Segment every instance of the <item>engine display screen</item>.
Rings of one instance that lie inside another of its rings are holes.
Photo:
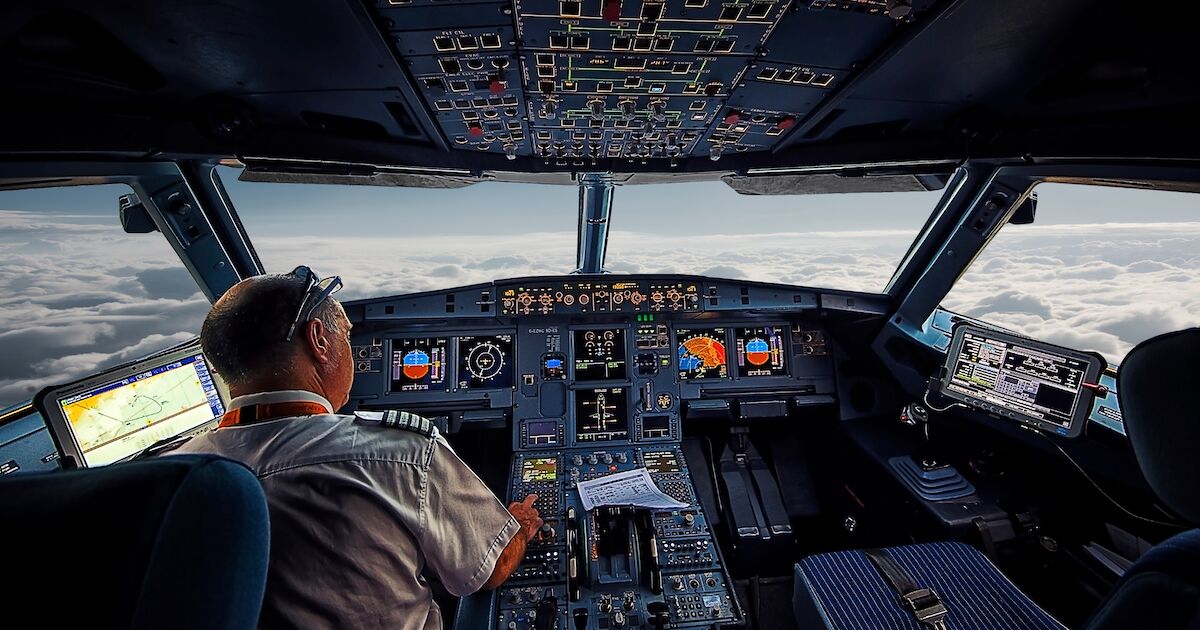
[[[680,380],[723,378],[728,376],[727,356],[725,344],[726,336],[726,328],[708,328],[704,329],[676,329],[678,374]]]
[[[1085,392],[1084,384],[1094,382],[1102,368],[1101,360],[1095,356],[994,331],[963,325],[957,329],[949,350],[947,372],[943,380],[943,393],[1008,418],[1033,423],[1062,435],[1075,436],[1082,430],[1083,418],[1088,410],[1082,399]]]
[[[606,329],[602,330],[574,330],[574,352],[575,380],[579,382],[626,379],[626,357],[625,329]]]
[[[788,330],[784,327],[768,327],[740,328],[735,329],[735,345],[738,377],[787,376],[785,340]]]
[[[544,457],[542,458],[531,458],[523,460],[522,464],[521,475],[522,483],[541,482],[552,482],[557,480],[557,458],[553,457]]]
[[[627,388],[578,389],[575,394],[575,407],[576,441],[580,442],[628,439]]]
[[[442,337],[436,338],[416,338],[394,339],[392,343],[392,362],[391,371],[392,391],[412,391],[445,390],[447,386],[448,354],[449,339]]]
[[[513,387],[513,335],[509,334],[459,337],[457,345],[458,359],[458,389],[490,389]]]

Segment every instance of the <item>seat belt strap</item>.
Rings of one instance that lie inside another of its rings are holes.
[[[862,551],[889,585],[897,594],[905,607],[914,614],[918,622],[938,630],[947,630],[945,619],[948,612],[943,602],[933,589],[918,586],[907,571],[884,549],[866,549]]]

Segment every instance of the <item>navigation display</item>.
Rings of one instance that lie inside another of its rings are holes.
[[[504,388],[513,387],[513,335],[509,334],[459,337],[457,341],[458,363],[458,389]]]
[[[184,434],[224,414],[225,408],[203,355],[197,353],[121,379],[89,387],[85,390],[57,400],[57,404],[83,460],[80,465],[86,467],[102,466],[131,457],[162,440]]]
[[[410,391],[445,390],[447,386],[448,352],[448,338],[417,338],[393,339],[392,366],[391,372],[392,391]]]
[[[726,335],[726,328],[708,328],[704,329],[676,329],[678,373],[680,380],[723,378],[728,376],[727,358],[725,345]]]
[[[1082,431],[1083,420],[1090,408],[1082,402],[1086,383],[1094,383],[1103,366],[1099,357],[1007,334],[960,324],[950,346],[942,388],[944,394],[1006,417],[1035,424],[1042,428],[1073,437]]]
[[[523,460],[522,464],[521,477],[522,483],[541,482],[552,482],[557,480],[557,458],[553,457],[544,457],[542,458],[530,458]]]
[[[574,330],[574,352],[575,380],[579,382],[626,379],[626,354],[625,329],[604,329],[602,330]]]
[[[784,342],[788,330],[784,327],[768,327],[740,328],[735,329],[735,341],[737,373],[740,378],[766,376],[787,376],[787,369],[785,359],[786,354]]]
[[[628,438],[628,421],[627,392],[626,388],[603,388],[599,389],[580,389],[575,392],[575,418],[577,442],[616,440]]]

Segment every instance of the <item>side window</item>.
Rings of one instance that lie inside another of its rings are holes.
[[[118,219],[118,197],[132,191],[124,185],[96,185],[0,192],[0,358],[0,409],[26,401],[44,386],[71,381],[108,367],[150,354],[196,336],[209,305],[161,233],[126,234]]]
[[[1118,365],[1133,346],[1152,336],[1200,324],[1200,194],[1081,185],[1043,184],[1037,187],[1038,199],[1036,222],[1028,225],[1006,225],[953,288],[943,303],[944,308],[1000,326],[1030,337],[1103,354],[1111,366]]]

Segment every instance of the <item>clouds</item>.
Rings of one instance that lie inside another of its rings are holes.
[[[45,385],[66,382],[196,336],[209,306],[160,234],[125,235],[111,213],[40,214],[0,209],[0,407],[26,399]],[[1158,333],[1197,324],[1200,307],[1200,223],[1030,225],[1006,227],[944,302],[948,308],[1054,342],[1099,351],[1116,361],[1136,342]],[[432,235],[346,213],[337,236],[288,236],[248,212],[242,214],[262,260],[270,271],[283,272],[305,263],[321,274],[341,274],[346,286],[339,298],[354,299],[433,290],[506,278],[569,273],[576,262],[574,221],[537,221],[507,212],[510,232],[459,233],[457,214],[442,220],[443,234]],[[716,222],[673,231],[663,220],[616,222],[611,233],[606,267],[612,273],[676,273],[872,292],[882,291],[910,244],[923,217],[902,229],[894,223],[873,223],[848,212],[840,221],[847,229],[833,229],[833,221],[813,222],[807,231],[803,221],[748,221],[740,209],[723,216],[738,223],[723,231]],[[95,207],[110,207],[107,195]],[[286,218],[293,233],[299,224]]]
[[[115,216],[99,222],[96,216],[42,215],[26,212],[0,211],[0,388],[0,407],[27,399],[43,387],[73,380],[195,337],[209,305],[160,234],[127,235],[116,225]]]
[[[1005,228],[942,303],[951,310],[1011,328],[1026,335],[1072,347],[1100,352],[1111,362],[1119,362],[1133,345],[1154,335],[1200,324],[1200,223],[1173,223],[1131,224],[1011,226]]]

